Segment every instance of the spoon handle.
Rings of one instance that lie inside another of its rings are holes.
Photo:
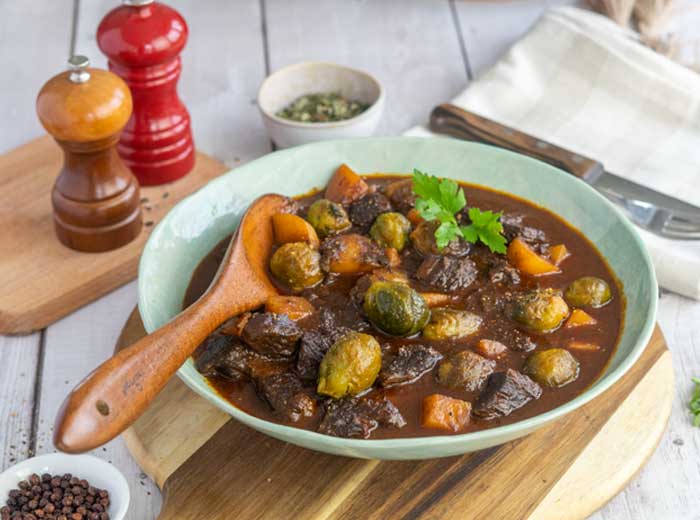
[[[54,432],[54,443],[58,450],[70,453],[80,453],[96,448],[117,436],[138,418],[171,377],[200,344],[226,317],[221,301],[215,294],[208,293],[165,325],[104,362],[85,378],[66,398],[57,417]]]

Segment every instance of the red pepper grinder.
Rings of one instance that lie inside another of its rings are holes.
[[[97,31],[98,46],[108,58],[110,70],[124,79],[131,89],[133,100],[133,113],[121,135],[118,150],[122,158],[143,185],[155,185],[173,181],[187,174],[194,167],[195,153],[191,130],[189,113],[177,94],[176,86],[181,70],[180,53],[184,47],[188,36],[187,24],[181,15],[170,7],[152,0],[123,0],[123,5],[112,10],[102,19]]]

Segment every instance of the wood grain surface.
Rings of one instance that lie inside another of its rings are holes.
[[[195,169],[187,176],[173,183],[141,189],[141,198],[144,226],[140,235],[129,244],[113,251],[96,254],[78,252],[67,248],[57,240],[54,231],[50,198],[52,187],[63,158],[58,146],[47,136],[32,141],[0,157],[0,205],[3,209],[3,238],[0,242],[0,277],[4,282],[4,296],[0,302],[0,333],[20,333],[40,329],[134,278],[141,251],[155,223],[178,201],[224,171],[226,167],[214,159],[198,153]]]
[[[615,385],[591,403],[523,439],[464,456],[420,461],[386,461],[353,459],[317,453],[272,439],[230,419],[184,386],[179,380],[172,380],[156,400],[148,413],[123,435],[136,460],[164,491],[164,505],[159,519],[194,518],[227,519],[234,504],[237,518],[505,518],[559,519],[564,506],[567,519],[585,518],[615,495],[644,464],[660,441],[670,413],[673,394],[673,371],[664,338],[657,328],[647,349],[632,369]],[[146,334],[137,311],[132,312],[115,348],[120,349]]]

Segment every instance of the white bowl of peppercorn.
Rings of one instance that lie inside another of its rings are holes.
[[[61,453],[53,453],[30,458],[11,467],[0,474],[0,520],[28,519],[45,520],[122,520],[126,517],[130,497],[128,485],[123,475],[111,464],[91,455],[69,455]]]
[[[259,89],[257,103],[269,136],[280,149],[317,141],[371,136],[375,133],[382,116],[384,105],[384,91],[380,83],[371,75],[365,72],[338,64],[323,62],[305,62],[283,67],[266,78]]]

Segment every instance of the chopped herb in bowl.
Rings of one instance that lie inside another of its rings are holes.
[[[362,102],[358,100],[349,100],[345,98],[338,93],[315,93],[313,94],[305,95],[298,98],[276,114],[279,117],[290,120],[301,122],[315,123],[332,122],[346,120],[354,117],[360,114],[369,108],[370,104]]]

